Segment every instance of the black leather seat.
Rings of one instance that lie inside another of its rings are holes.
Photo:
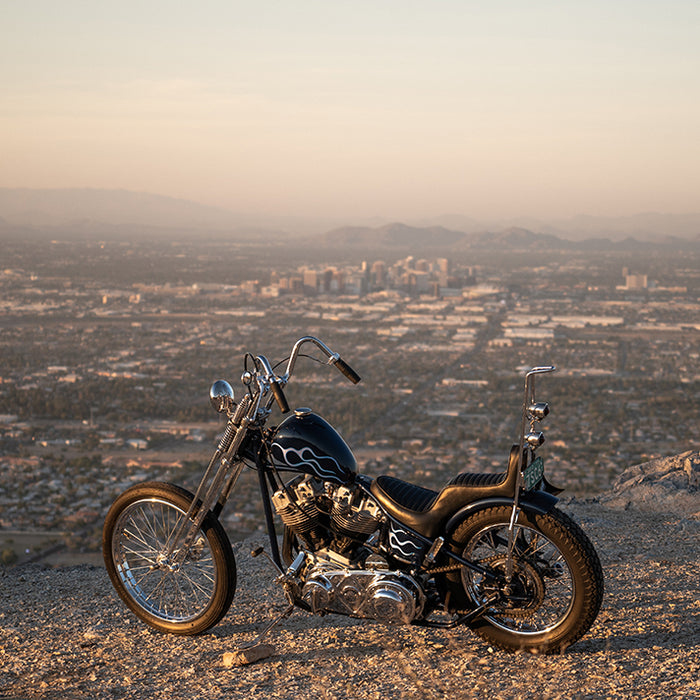
[[[461,508],[477,500],[495,497],[513,497],[518,470],[518,445],[514,445],[511,449],[508,466],[505,472],[494,474],[464,473],[456,476],[438,492],[386,475],[377,477],[372,483],[370,489],[373,495],[388,513],[424,536],[430,538],[435,537],[450,517]]]

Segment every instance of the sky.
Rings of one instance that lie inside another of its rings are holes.
[[[0,7],[0,187],[128,189],[184,198],[240,212],[284,216],[417,220],[455,213],[480,219],[519,217],[622,216],[642,212],[687,213],[700,211],[700,5],[696,0],[483,1],[461,0],[248,0],[121,0],[117,3],[87,0],[6,0]]]

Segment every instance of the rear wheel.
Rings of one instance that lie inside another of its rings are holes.
[[[494,645],[507,650],[528,650],[543,653],[557,653],[571,645],[587,632],[597,616],[603,597],[603,572],[594,547],[579,526],[565,514],[555,508],[546,514],[521,511],[515,524],[513,538],[514,543],[511,580],[507,581],[508,534],[512,507],[500,506],[480,511],[460,525],[454,533],[455,550],[460,556],[493,571],[497,576],[495,581],[465,567],[447,575],[449,597],[448,604],[451,609],[472,609],[483,604],[495,595],[495,600],[482,616],[470,624],[477,634]]]
[[[229,540],[221,525],[209,512],[182,561],[177,561],[177,547],[169,556],[168,551],[172,538],[185,518],[193,498],[190,492],[173,484],[149,482],[131,487],[116,499],[106,518],[103,533],[103,553],[107,571],[118,594],[130,609],[143,621],[161,631],[177,634],[191,635],[203,632],[219,622],[230,607],[236,588],[236,563]]]

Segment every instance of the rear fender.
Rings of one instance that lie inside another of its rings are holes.
[[[485,499],[473,502],[462,508],[453,515],[445,525],[444,534],[446,538],[450,538],[459,525],[475,513],[494,506],[507,506],[512,507],[514,499],[499,497]],[[550,493],[543,491],[529,491],[519,498],[518,507],[525,511],[542,515],[547,513],[553,509],[559,499]]]

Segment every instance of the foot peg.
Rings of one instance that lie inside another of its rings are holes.
[[[280,575],[284,575],[284,571],[280,567],[272,558],[262,546],[251,551],[250,555],[252,558],[256,558],[260,555],[263,554],[272,565],[279,573]]]

